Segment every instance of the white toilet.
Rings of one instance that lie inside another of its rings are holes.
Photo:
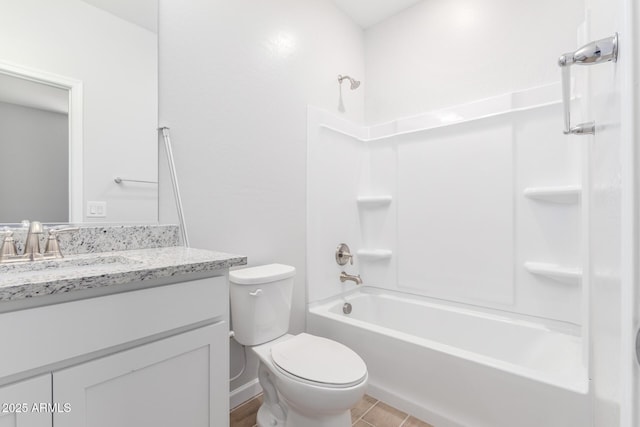
[[[236,341],[250,347],[260,359],[259,380],[264,392],[264,402],[258,412],[258,426],[311,427],[351,427],[350,409],[363,397],[368,379],[367,369],[363,360],[351,349],[334,341],[304,333],[297,335],[287,334],[289,322],[295,267],[278,264],[271,264],[229,272],[232,323]]]

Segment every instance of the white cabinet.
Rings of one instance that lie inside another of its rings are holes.
[[[204,322],[213,323],[217,320],[227,320],[229,302],[227,275],[126,292],[0,314],[0,379],[64,361],[81,359],[88,355],[107,351],[125,345],[135,346],[140,341],[181,328],[189,328]]]
[[[51,382],[51,375],[47,374],[2,387],[0,387],[0,427],[51,427],[52,423],[52,406],[45,406],[52,403]]]
[[[54,414],[55,427],[136,427],[143,426],[166,427],[184,426],[197,427],[218,427],[228,425],[228,325],[224,321],[62,370],[53,373],[53,397],[55,402],[71,403],[71,412]]]
[[[124,427],[155,426],[221,427],[229,424],[228,374],[229,368],[228,290],[227,271],[223,275],[0,314],[0,336],[4,337],[0,350],[0,385],[0,404],[26,404],[28,411],[18,412],[24,408],[8,407],[6,413],[0,412],[0,427]],[[34,403],[42,412],[34,412]]]

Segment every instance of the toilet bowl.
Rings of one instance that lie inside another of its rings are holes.
[[[295,335],[287,334],[295,269],[286,265],[272,264],[267,266],[254,267],[230,272],[231,313],[235,337],[239,343],[249,346],[259,359],[259,380],[264,392],[263,403],[258,412],[258,426],[311,427],[351,427],[350,410],[364,395],[368,379],[367,369],[363,360],[351,349],[335,341],[305,333]]]

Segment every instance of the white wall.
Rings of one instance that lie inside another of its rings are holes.
[[[364,74],[363,33],[329,1],[319,0],[216,1],[196,0],[177,2],[162,0],[160,6],[160,111],[161,125],[170,127],[176,163],[192,246],[244,254],[252,265],[276,262],[294,265],[297,271],[290,331],[299,332],[305,329],[306,158],[307,104],[316,105],[357,122],[364,121],[363,89],[343,92],[344,113],[339,112],[338,74],[348,74],[358,78]],[[174,205],[167,187],[161,188],[161,221],[174,220]],[[255,378],[257,362],[250,357],[247,373],[232,385],[233,389]],[[232,374],[239,371],[243,357],[239,346],[232,347]],[[169,183],[169,178],[162,174],[161,183]]]
[[[66,114],[0,102],[0,159],[4,159],[0,168],[0,183],[0,218],[3,222],[18,223],[24,219],[37,218],[50,222],[67,222],[69,217],[68,138],[68,118]]]
[[[100,222],[157,222],[157,187],[136,185],[119,186],[112,181],[115,176],[154,180],[157,176],[157,34],[115,16],[79,0],[20,0],[0,0],[0,38],[1,42],[0,61],[83,81],[84,201],[107,201],[107,217],[96,219]]]
[[[562,53],[576,48],[576,28],[584,19],[584,0],[551,0],[529,1],[495,0],[426,0],[370,28],[365,31],[366,61],[366,121],[374,124],[476,100],[558,81],[560,71],[557,65],[557,57]]]

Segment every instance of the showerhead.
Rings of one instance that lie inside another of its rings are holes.
[[[357,89],[360,85],[361,82],[354,79],[349,76],[344,75],[346,76],[339,75],[338,78],[339,83],[341,84],[344,79],[348,79],[350,82],[350,89],[353,90]]]

